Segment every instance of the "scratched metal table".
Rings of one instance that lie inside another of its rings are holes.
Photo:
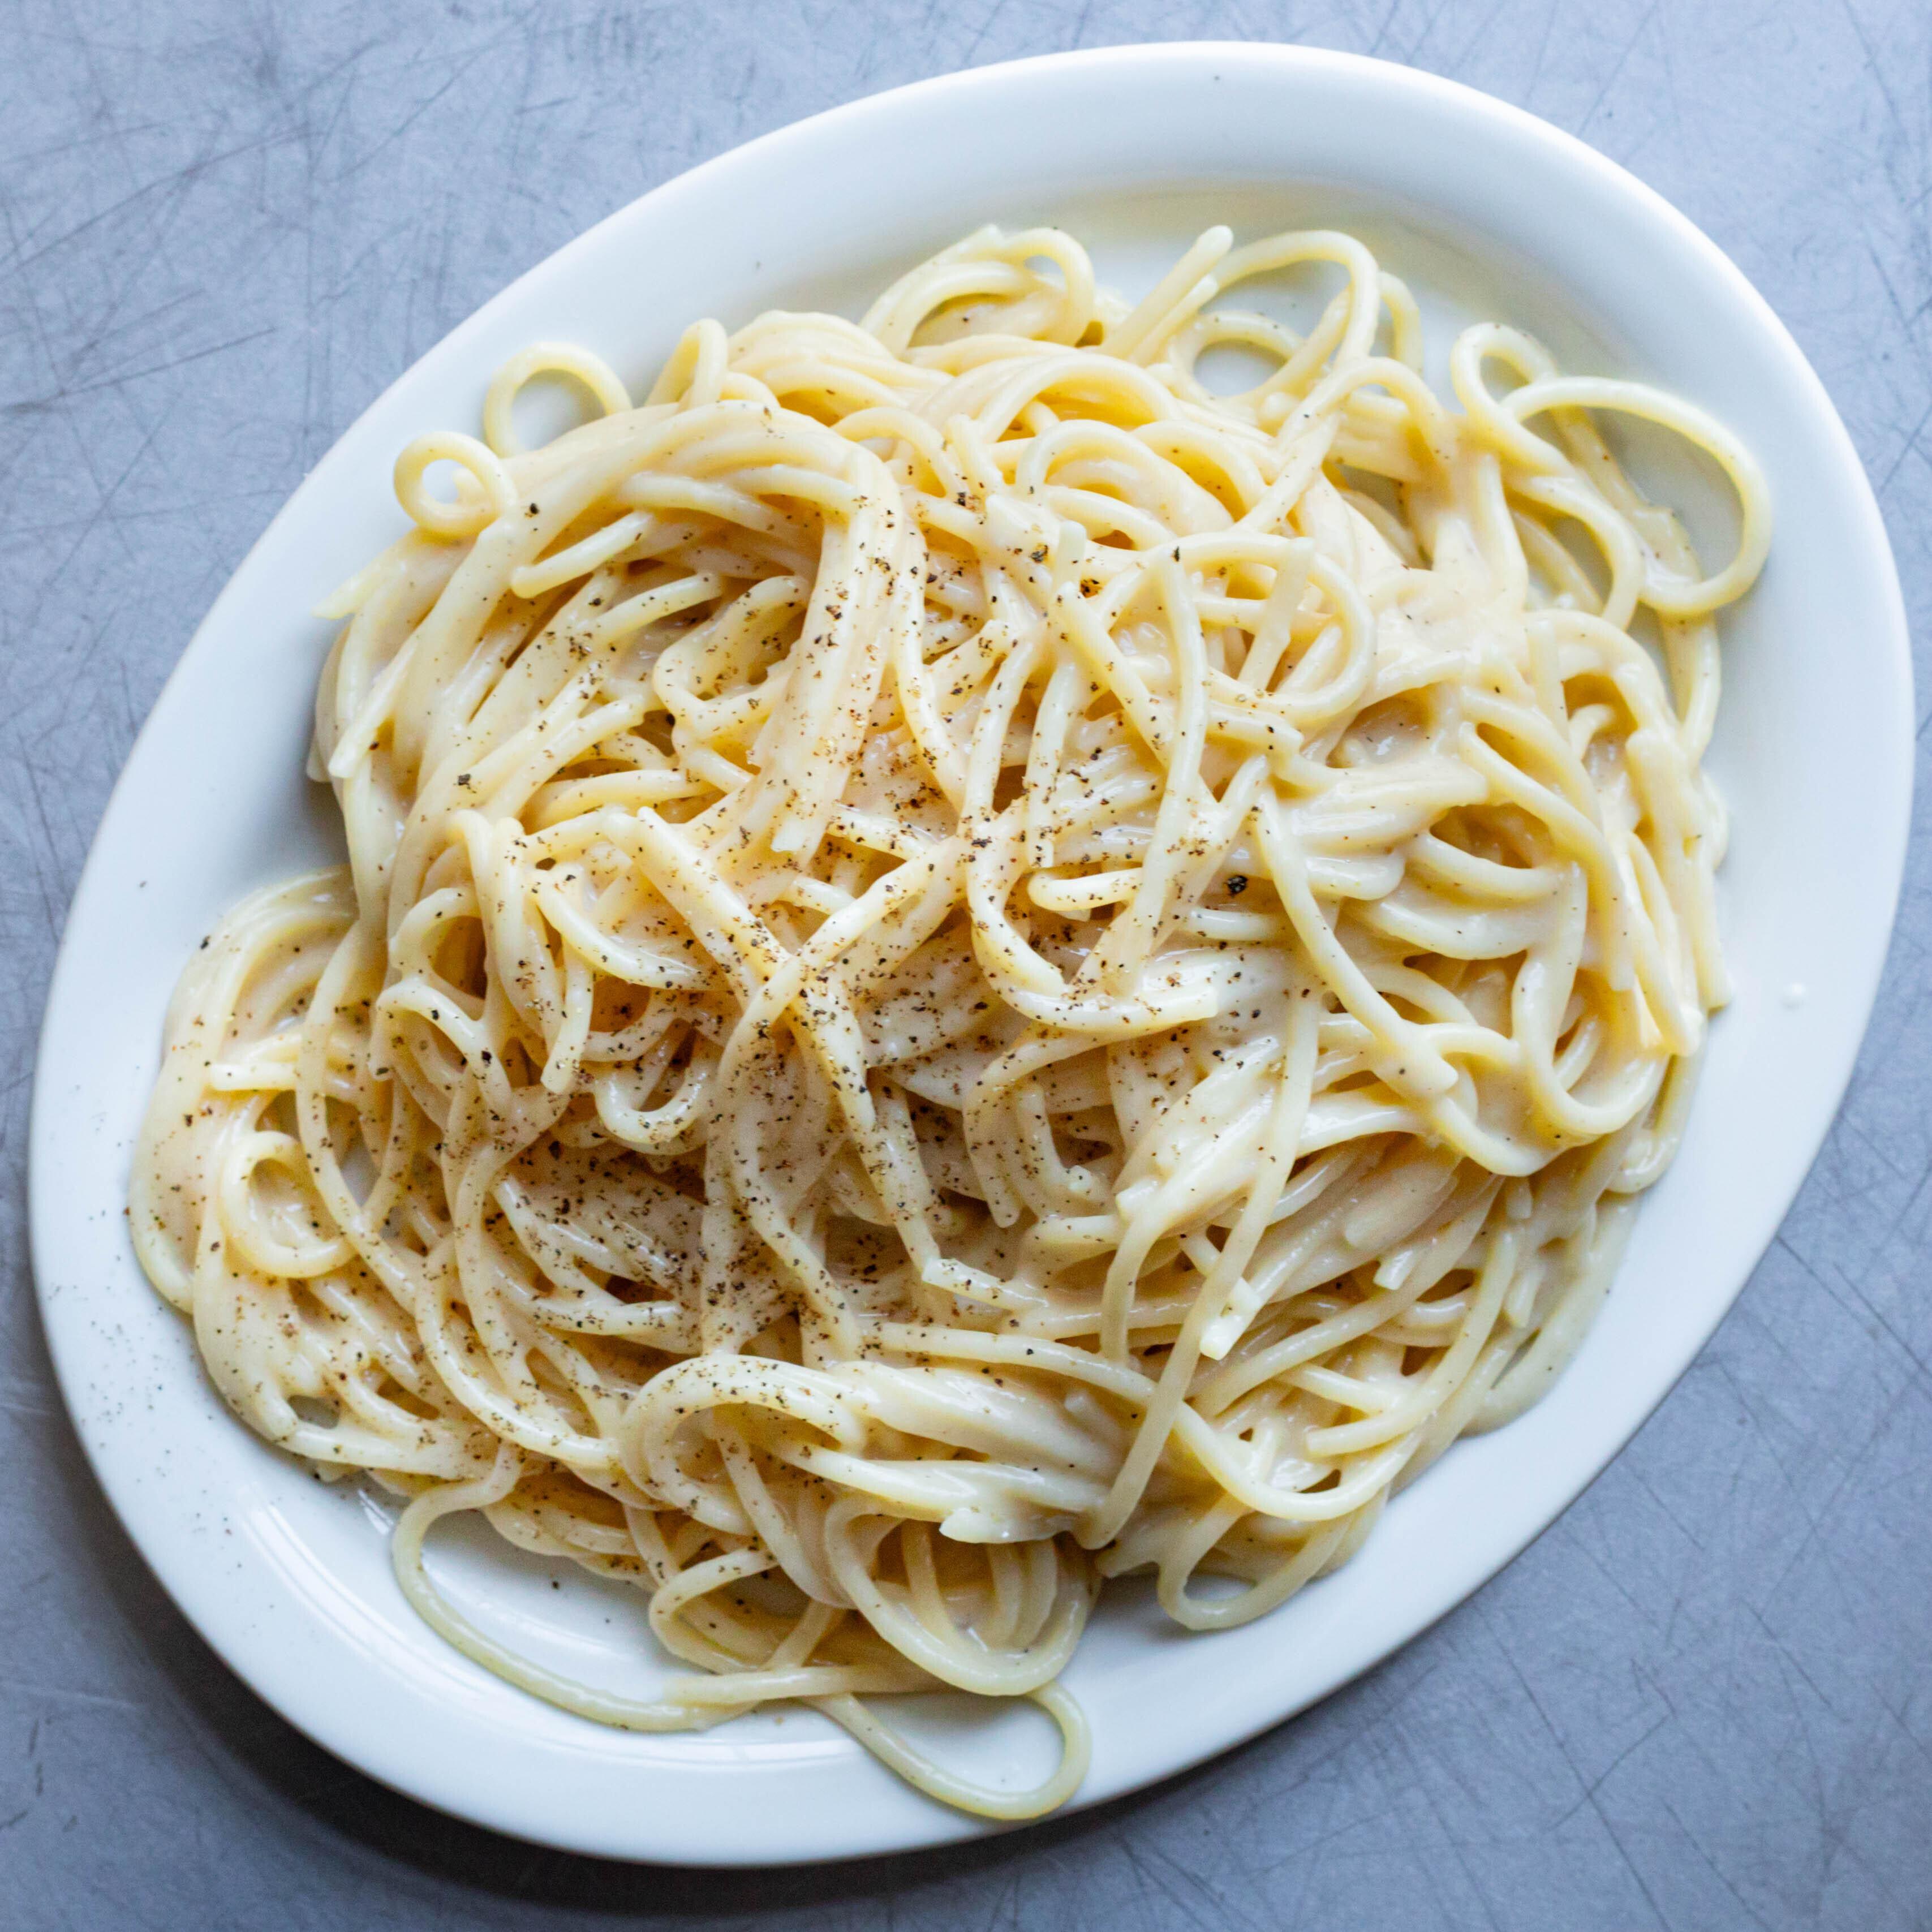
[[[8,1270],[0,1313],[0,1924],[12,1928],[584,1927],[614,1918],[789,1927],[1727,1928],[1932,1925],[1932,1268],[1921,1253],[1932,1210],[1932,857],[1916,847],[1886,989],[1844,1117],[1778,1240],[1711,1347],[1626,1454],[1539,1543],[1473,1600],[1367,1679],[1249,1747],[1148,1793],[994,1843],[868,1864],[738,1876],[638,1870],[532,1850],[398,1800],[292,1733],[225,1670],[162,1597],[97,1493],[53,1391],[20,1233],[27,1082],[46,975],[73,881],[130,739],[197,620],[278,504],[376,392],[502,284],[618,204],[739,140],[850,97],[952,67],[1068,46],[1167,36],[1294,38],[1405,60],[1480,86],[1586,136],[1686,208],[1768,293],[1824,376],[1879,488],[1921,637],[1932,631],[1932,16],[1920,0],[1336,0],[841,5],[838,0],[254,2],[6,0],[0,6],[0,989]]]

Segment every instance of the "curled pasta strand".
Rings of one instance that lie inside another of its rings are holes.
[[[474,537],[488,524],[511,512],[516,494],[508,472],[494,452],[470,436],[443,430],[418,436],[405,448],[394,465],[394,484],[398,500],[420,529],[430,536],[451,541]],[[466,479],[457,499],[451,502],[437,499],[427,488],[426,471],[440,460],[456,464]]]
[[[604,359],[581,346],[565,342],[542,342],[517,353],[498,368],[486,393],[482,415],[484,442],[500,458],[508,459],[524,453],[512,421],[514,406],[524,387],[541,375],[560,375],[572,379],[586,390],[605,416],[627,412],[633,405],[623,382]]]

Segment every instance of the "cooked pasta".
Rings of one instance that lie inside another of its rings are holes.
[[[1460,1434],[1504,1422],[1550,1386],[1604,1295],[1636,1197],[1671,1159],[1723,974],[1712,891],[1725,819],[1700,766],[1719,696],[1715,611],[1748,588],[1766,550],[1766,490],[1750,455],[1699,409],[1634,382],[1565,375],[1528,335],[1486,324],[1454,342],[1448,401],[1426,378],[1417,302],[1347,234],[1205,235],[1138,304],[1106,294],[1070,235],[986,229],[904,275],[860,323],[805,313],[692,327],[641,404],[588,351],[539,344],[497,374],[476,437],[440,430],[404,451],[394,480],[411,529],[326,607],[343,624],[320,680],[311,768],[339,801],[348,862],[256,893],[211,934],[182,979],[132,1184],[135,1242],[236,1414],[323,1475],[362,1472],[401,1498],[396,1572],[422,1615],[472,1659],[568,1711],[632,1730],[695,1728],[777,1700],[816,1706],[923,1791],[991,1816],[1033,1816],[1078,1786],[1088,1742],[1060,1678],[1106,1577],[1150,1570],[1168,1614],[1199,1631],[1252,1619],[1349,1557],[1392,1495]],[[677,1673],[652,1702],[610,1696],[514,1657],[438,1595],[422,1558],[434,1522],[478,1510],[512,1543],[634,1583]],[[875,1700],[941,1688],[1042,1706],[1064,1739],[1056,1771],[1031,1790],[972,1785],[914,1748]],[[1595,425],[1610,411],[1674,430],[1722,467],[1741,508],[1736,556],[1707,574],[1675,516],[1638,493]],[[580,386],[596,418],[526,451],[512,420],[519,391],[544,376]],[[1335,284],[1306,334],[1215,298],[1277,272]],[[1240,394],[1210,389],[1202,358],[1232,345],[1269,371]]]

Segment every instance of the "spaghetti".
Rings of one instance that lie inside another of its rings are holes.
[[[858,325],[814,314],[692,327],[640,406],[596,356],[541,344],[498,374],[476,438],[425,436],[396,465],[411,532],[338,594],[312,758],[340,801],[349,862],[256,894],[214,933],[182,979],[132,1184],[136,1244],[238,1415],[323,1474],[364,1472],[407,1499],[394,1540],[404,1589],[452,1643],[537,1696],[614,1726],[693,1728],[775,1700],[815,1705],[925,1792],[991,1816],[1034,1816],[1078,1787],[1088,1744],[1060,1677],[1104,1577],[1147,1569],[1178,1623],[1208,1630],[1259,1616],[1358,1547],[1389,1496],[1460,1434],[1507,1420],[1550,1385],[1604,1294],[1636,1196],[1670,1161],[1723,974],[1712,896],[1725,820],[1700,766],[1718,698],[1715,611],[1748,589],[1766,554],[1768,500],[1750,455],[1696,408],[1635,383],[1564,376],[1527,335],[1484,325],[1454,344],[1452,410],[1425,379],[1416,303],[1349,236],[1204,236],[1138,305],[1104,293],[1069,235],[984,230],[904,276]],[[678,1675],[650,1702],[608,1696],[512,1656],[436,1594],[421,1558],[433,1522],[467,1509],[515,1543],[638,1584]],[[912,1747],[872,1700],[938,1687],[1041,1704],[1064,1734],[1058,1769],[1030,1791],[971,1786]],[[1716,460],[1742,510],[1736,556],[1706,574],[1674,516],[1639,494],[1594,424],[1604,410],[1663,425]],[[1309,333],[1212,301],[1244,280],[1290,269],[1340,277]],[[539,448],[518,446],[517,393],[544,375],[580,384],[602,413]],[[1236,395],[1210,391],[1202,358],[1229,344],[1268,358],[1266,380]]]

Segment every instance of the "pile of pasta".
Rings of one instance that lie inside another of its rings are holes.
[[[541,1697],[613,1725],[669,1730],[788,1699],[824,1710],[924,1791],[988,1816],[1034,1815],[1077,1787],[1089,1750],[1079,1709],[1058,1684],[1104,1578],[1149,1570],[1168,1616],[1203,1631],[1252,1618],[1349,1557],[1394,1493],[1461,1433],[1510,1418],[1551,1384],[1604,1295],[1636,1197],[1671,1159],[1722,971],[1712,895],[1724,817],[1700,766],[1718,698],[1715,611],[1748,589],[1766,552],[1767,498],[1751,457],[1700,410],[1634,382],[1563,375],[1528,336],[1484,325],[1454,342],[1447,402],[1426,378],[1416,302],[1347,234],[1206,235],[1138,304],[1106,294],[1068,234],[984,230],[910,272],[860,322],[802,313],[691,328],[641,404],[587,351],[542,344],[498,374],[478,438],[428,434],[396,466],[410,532],[338,594],[312,755],[340,802],[348,863],[256,894],[213,934],[182,980],[132,1189],[134,1234],[154,1285],[187,1314],[220,1395],[259,1433],[328,1474],[363,1471],[402,1498],[397,1572],[422,1615],[468,1654]],[[422,1558],[434,1522],[477,1510],[513,1543],[638,1585],[676,1672],[651,1702],[612,1696],[512,1654],[437,1593]],[[971,1784],[915,1748],[874,1700],[943,1688],[1042,1705],[1064,1736],[1056,1771],[1031,1789]],[[1729,474],[1742,512],[1735,560],[1706,574],[1675,515],[1638,494],[1594,424],[1608,410],[1679,433]],[[580,385],[600,413],[542,447],[519,447],[513,406],[534,377]],[[1216,297],[1277,274],[1333,288],[1306,334]],[[1210,388],[1203,358],[1232,345],[1268,370],[1239,394]]]

